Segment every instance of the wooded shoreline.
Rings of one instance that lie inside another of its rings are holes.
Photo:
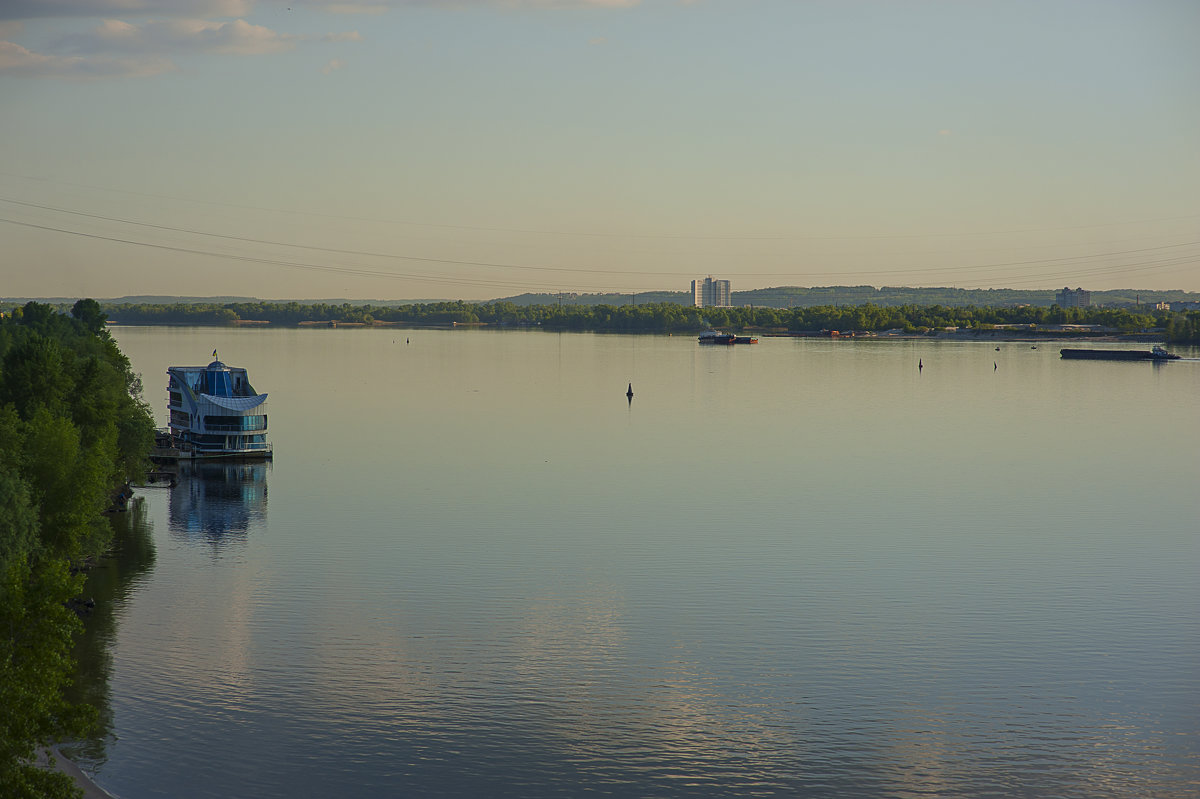
[[[1028,335],[1040,338],[1072,338],[1105,335],[1143,335],[1174,343],[1200,343],[1200,311],[1138,310],[1110,308],[931,306],[816,306],[800,308],[736,307],[698,307],[667,303],[639,305],[516,305],[510,302],[470,303],[460,301],[392,306],[317,303],[129,304],[102,306],[112,325],[244,326],[250,327],[369,326],[540,328],[544,330],[668,334],[697,333],[710,329],[765,335],[828,335],[833,333],[912,335],[938,337]]]
[[[0,321],[0,631],[0,753],[0,781],[6,797],[65,797],[79,795],[70,775],[38,765],[37,750],[59,742],[86,738],[98,725],[99,713],[95,702],[70,695],[78,677],[73,650],[83,626],[77,612],[84,580],[81,565],[109,551],[114,531],[106,512],[125,485],[143,475],[155,431],[149,408],[141,397],[141,381],[105,327],[105,317],[94,300],[78,300],[68,314],[32,301]]]

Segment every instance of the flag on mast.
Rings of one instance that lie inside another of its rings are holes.
[[[217,351],[215,348],[212,355],[215,361],[216,360],[218,356]]]

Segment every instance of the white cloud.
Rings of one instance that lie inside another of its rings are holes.
[[[249,16],[256,0],[0,0],[0,19],[140,17],[239,18]],[[627,8],[640,5],[640,0],[345,0],[294,0],[291,5],[316,8],[330,13],[347,14],[382,14],[390,9],[411,6],[453,6],[492,5],[510,8]],[[698,0],[677,0],[682,4],[690,4]]]
[[[388,5],[380,3],[333,3],[324,6],[325,10],[331,13],[342,14],[384,14],[388,9]]]
[[[332,73],[345,67],[345,62],[341,59],[332,59],[321,69],[322,73],[327,75]]]
[[[492,0],[503,6],[513,8],[552,8],[556,9],[565,8],[629,8],[639,5],[642,0]]]
[[[176,66],[166,59],[157,57],[136,59],[105,56],[64,56],[36,53],[12,42],[0,41],[0,75],[39,78],[62,78],[80,80],[90,80],[119,77],[145,77],[175,70]]]
[[[155,75],[178,69],[169,58],[189,54],[252,55],[284,52],[305,41],[342,42],[363,41],[358,31],[328,33],[320,36],[286,34],[241,18],[251,11],[255,0],[0,0],[0,74],[85,79]],[[373,0],[329,3],[325,0],[296,0],[297,4],[344,14],[379,14],[391,8],[419,5],[488,5],[514,9],[597,8],[626,8],[638,5],[642,0]],[[89,31],[62,36],[39,54],[11,41],[22,33],[22,19],[63,18],[102,18],[102,22]],[[345,65],[336,58],[322,68],[327,74]],[[590,43],[603,44],[602,38]]]
[[[325,3],[320,6],[330,13],[357,14],[381,14],[392,8],[400,8],[408,6],[434,7],[439,5],[458,7],[480,6],[489,5],[513,9],[532,8],[556,9],[575,8],[629,8],[640,4],[641,0],[384,0],[380,2],[347,2]]]
[[[0,19],[65,18],[78,18],[119,16],[166,16],[236,18],[248,15],[253,5],[253,0],[4,0],[0,5]]]
[[[240,19],[227,22],[191,19],[187,20],[151,21],[139,25],[117,20],[106,20],[91,32],[64,37],[51,49],[76,54],[153,54],[208,53],[250,55],[282,52],[293,47],[297,37],[279,33],[263,26],[252,25]]]
[[[11,41],[0,41],[0,74],[22,77],[45,77],[81,79],[144,77],[177,70],[170,56],[197,53],[235,55],[253,55],[283,52],[294,47],[299,38],[239,20],[224,22],[189,19],[184,20],[152,21],[136,24],[119,20],[105,20],[89,32],[66,36],[54,43],[46,53],[37,53]],[[356,33],[337,40],[354,41]]]

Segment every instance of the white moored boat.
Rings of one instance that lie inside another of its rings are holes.
[[[266,393],[258,394],[250,383],[245,368],[229,367],[220,361],[215,350],[213,362],[203,367],[172,366],[168,368],[169,452],[155,453],[165,457],[184,458],[235,457],[270,458],[272,453],[267,437]]]

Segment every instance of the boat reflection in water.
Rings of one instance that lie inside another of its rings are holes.
[[[172,536],[196,543],[206,543],[218,548],[233,542],[244,542],[251,525],[261,525],[265,517],[267,502],[267,476],[271,462],[197,461],[179,461],[177,484],[170,490],[169,513],[169,528]]]

